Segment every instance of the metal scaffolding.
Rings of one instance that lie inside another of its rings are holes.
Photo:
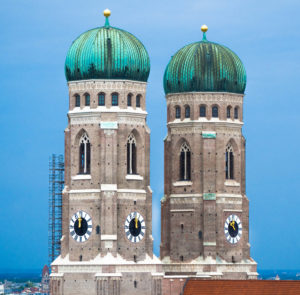
[[[48,234],[48,259],[49,265],[53,262],[55,258],[59,256],[61,248],[60,241],[62,234],[62,192],[64,185],[64,160],[63,155],[57,155],[53,154],[49,159],[49,211]]]

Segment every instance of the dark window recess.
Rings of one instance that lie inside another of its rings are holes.
[[[127,97],[127,106],[132,106],[132,94],[128,94]]]
[[[225,156],[225,167],[226,179],[234,179],[234,156],[232,151],[228,151],[227,149]]]
[[[76,107],[80,107],[80,96],[79,95],[75,95],[75,105]]]
[[[206,117],[206,106],[200,106],[200,117]]]
[[[227,118],[231,118],[231,107],[227,107]]]
[[[238,119],[239,115],[238,117],[238,107],[235,107],[234,112],[234,118],[237,119]]]
[[[104,93],[100,93],[99,95],[98,93],[98,105],[100,106],[104,106],[105,104],[105,94]]]
[[[201,238],[202,240],[202,231],[199,231],[198,235],[200,240]]]
[[[141,105],[141,95],[137,95],[136,98],[136,107],[140,107]]]
[[[181,110],[179,106],[176,106],[175,111],[175,116],[176,118],[180,118],[181,116]]]
[[[185,108],[185,118],[190,118],[190,108],[191,107],[187,106]]]
[[[97,225],[96,230],[96,234],[100,234],[100,227],[101,226]]]
[[[137,281],[134,281],[134,288],[137,288]]]
[[[117,93],[113,93],[112,96],[112,106],[118,106],[118,94]]]
[[[234,157],[233,152],[230,152],[229,156],[230,160],[230,179],[234,179]]]
[[[89,94],[85,94],[85,106],[90,106],[90,95]]]
[[[132,144],[132,174],[137,174],[136,167],[136,145],[134,144]]]
[[[215,105],[212,109],[212,117],[213,117],[217,118],[218,116],[218,107],[216,106]]]
[[[187,176],[186,180],[190,180],[191,178],[191,154],[189,150],[187,153]]]
[[[135,254],[134,256],[133,259],[134,257],[134,262],[137,262],[137,258]]]
[[[184,231],[184,226],[185,225],[181,224],[181,233],[185,232]]]
[[[184,160],[185,156],[185,152],[182,151],[180,154],[180,180],[184,180],[184,175],[185,165],[184,161],[185,162]]]
[[[80,145],[79,152],[80,156],[79,154],[79,162],[80,160],[79,167],[79,173],[82,174],[84,173],[84,159],[85,161],[84,156],[84,143],[81,143]]]
[[[79,257],[79,261],[82,261],[83,258],[81,254]]]
[[[180,256],[180,260],[183,261],[184,259],[184,257],[182,256]]]
[[[89,174],[90,174],[90,161],[91,163],[90,158],[90,143],[87,143],[87,169],[86,173]]]

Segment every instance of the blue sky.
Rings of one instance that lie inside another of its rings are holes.
[[[202,36],[200,26],[205,23],[209,28],[207,35],[208,40],[226,45],[239,55],[246,68],[248,81],[244,106],[244,132],[247,142],[246,157],[247,194],[250,201],[250,239],[252,256],[258,263],[259,269],[300,269],[300,238],[299,133],[300,119],[299,115],[300,101],[298,92],[300,72],[300,2],[295,0],[258,1],[180,0],[153,1],[122,0],[99,1],[59,0],[45,1],[31,0],[2,0],[0,8],[0,133],[2,137],[0,151],[0,161],[2,165],[0,172],[0,225],[0,269],[28,269],[41,268],[47,261],[48,183],[48,158],[53,153],[63,153],[64,142],[63,131],[67,124],[68,91],[64,74],[64,62],[67,51],[73,40],[84,31],[104,24],[102,12],[107,6],[112,12],[111,25],[127,30],[137,36],[149,51],[151,67],[147,96],[148,123],[151,129],[151,184],[153,191],[153,231],[155,251],[157,255],[160,239],[160,199],[163,194],[163,139],[166,134],[166,106],[162,82],[164,70],[171,56],[184,45],[200,40]]]

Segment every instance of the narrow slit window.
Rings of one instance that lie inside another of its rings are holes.
[[[89,138],[86,133],[84,133],[80,140],[79,155],[79,174],[90,174],[90,160],[91,156],[90,149],[90,142]]]
[[[98,96],[98,105],[101,106],[105,106],[105,94],[103,93],[99,93]]]

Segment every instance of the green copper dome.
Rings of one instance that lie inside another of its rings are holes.
[[[93,29],[86,32],[79,36],[72,44],[67,55],[65,65],[65,73],[68,81],[94,79],[120,79],[140,81],[146,82],[148,78],[150,70],[150,62],[148,54],[142,43],[133,35],[126,31],[110,26],[108,20],[109,14],[106,18],[106,22],[105,26]]]
[[[179,50],[171,59],[165,71],[164,78],[164,89],[166,94],[172,93],[191,92],[227,92],[243,94],[246,86],[246,71],[240,59],[236,54],[226,47],[206,40],[206,35],[204,30],[203,40],[200,42],[196,42],[188,45]]]

